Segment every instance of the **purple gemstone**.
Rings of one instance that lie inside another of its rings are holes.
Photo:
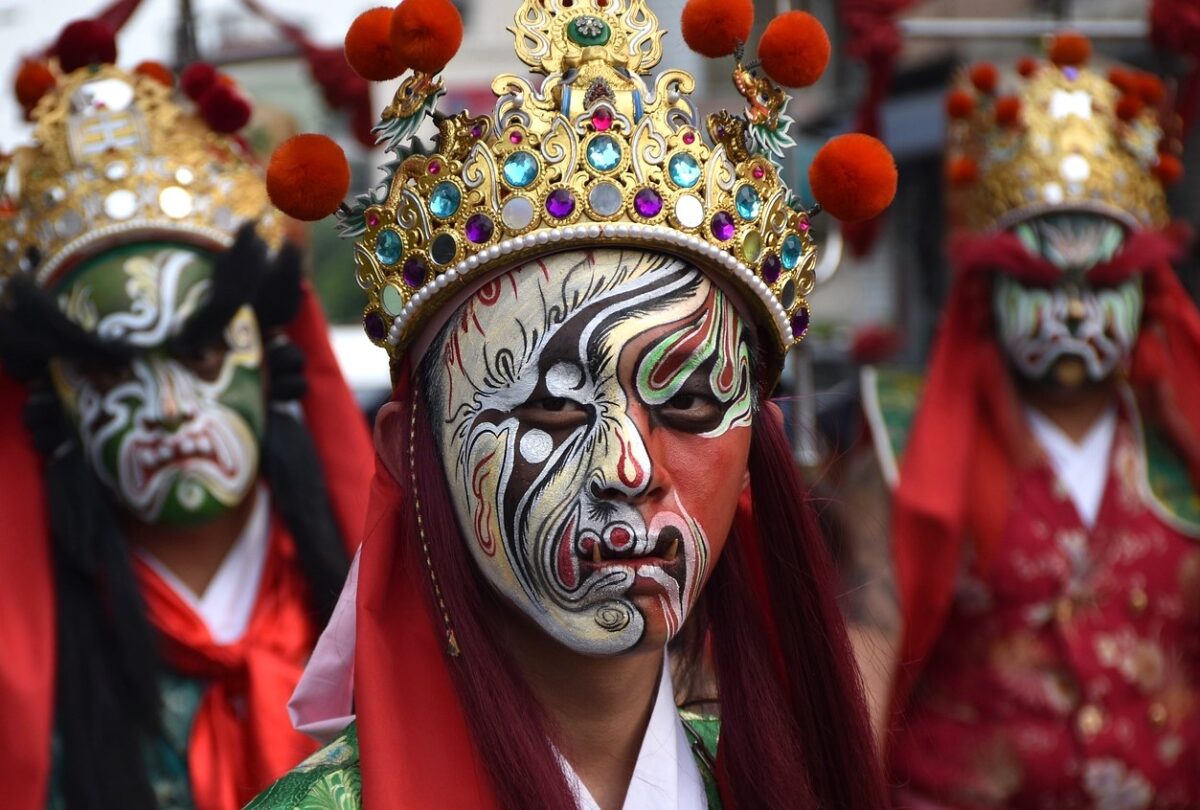
[[[663,203],[661,196],[655,190],[643,188],[637,192],[634,199],[635,208],[638,214],[643,217],[648,219],[656,216],[662,211]]]
[[[486,242],[492,237],[494,230],[494,224],[492,220],[483,214],[475,214],[468,219],[465,229],[465,234],[470,241],[477,244],[481,244]]]
[[[1068,79],[1072,81],[1078,78],[1079,73],[1076,67],[1064,67],[1063,72]]]
[[[716,238],[721,241],[727,241],[732,238],[736,233],[736,226],[732,216],[728,213],[723,211],[714,215],[711,222],[711,231]]]
[[[403,278],[407,285],[414,288],[418,288],[424,284],[427,276],[427,266],[424,260],[418,256],[412,256],[405,261],[402,272]]]
[[[809,311],[806,307],[801,307],[791,319],[791,326],[794,337],[798,338],[804,335],[808,329],[810,316]]]
[[[548,196],[546,202],[546,209],[552,216],[558,219],[562,219],[571,215],[575,208],[575,199],[573,193],[567,189],[559,188],[551,192]]]
[[[476,139],[480,138],[483,134],[483,130],[481,125],[475,124],[471,129],[471,133],[472,137]]]
[[[373,312],[366,315],[364,319],[364,325],[366,333],[370,339],[376,342],[382,341],[387,335],[387,327],[385,321],[378,313]]]
[[[774,284],[780,276],[782,266],[779,258],[775,253],[770,253],[764,259],[761,266],[761,271],[763,279],[769,284]]]

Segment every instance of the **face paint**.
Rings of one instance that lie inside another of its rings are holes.
[[[58,290],[60,305],[69,318],[104,338],[121,341],[135,348],[134,360],[119,368],[83,368],[62,357],[52,367],[56,389],[92,466],[123,507],[144,523],[188,527],[205,522],[241,503],[257,478],[260,442],[265,423],[261,339],[252,309],[240,308],[216,343],[189,357],[175,356],[168,341],[205,299],[213,269],[210,255],[177,245],[145,244],[110,252],[80,269]]]
[[[1044,380],[1058,365],[1080,363],[1088,380],[1101,382],[1130,357],[1140,329],[1143,301],[1141,281],[1135,276],[1115,286],[1097,287],[1090,285],[1087,274],[1093,267],[1112,258],[1124,244],[1125,230],[1111,219],[1092,214],[1060,212],[1022,222],[1013,229],[1026,248],[1063,271],[1059,284],[1048,288],[1029,286],[1005,274],[996,276],[993,299],[998,339],[1017,372],[1030,380]]]
[[[484,286],[462,307],[430,351],[437,353],[428,396],[461,531],[481,572],[500,593],[566,647],[588,654],[613,654],[664,643],[679,630],[714,565],[730,529],[747,462],[754,395],[750,346],[742,320],[729,300],[700,271],[676,259],[647,253],[604,250],[561,254],[515,269]]]

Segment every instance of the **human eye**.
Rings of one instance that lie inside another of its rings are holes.
[[[223,337],[219,337],[194,349],[183,352],[177,353],[176,358],[178,362],[198,377],[207,380],[213,380],[218,376],[228,350],[228,345]]]
[[[588,411],[582,403],[564,397],[547,396],[532,398],[517,409],[517,415],[522,421],[544,428],[553,429],[574,428],[587,422]]]
[[[685,389],[680,391],[657,408],[658,416],[667,427],[686,432],[700,433],[716,428],[728,407],[710,394]]]

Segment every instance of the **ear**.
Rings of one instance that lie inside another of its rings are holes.
[[[393,400],[383,405],[376,415],[374,432],[377,451],[388,471],[397,482],[405,482],[404,472],[407,468],[407,460],[404,456],[406,444],[403,440],[411,429],[408,404]]]

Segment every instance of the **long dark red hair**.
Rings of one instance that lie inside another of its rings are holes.
[[[691,621],[701,623],[685,635],[684,657],[700,661],[707,643],[719,688],[722,726],[718,765],[719,783],[727,808],[794,807],[860,810],[886,807],[885,793],[869,731],[857,672],[833,593],[831,566],[798,477],[781,423],[765,410],[754,419],[750,464],[753,516],[743,512]],[[396,456],[411,462],[393,485],[410,490],[398,507],[404,552],[393,559],[408,569],[407,581],[422,580],[425,606],[437,634],[444,638],[448,616],[463,654],[445,660],[479,765],[484,769],[497,807],[569,810],[577,806],[551,745],[555,736],[547,718],[488,623],[498,597],[480,576],[462,541],[424,402],[402,384],[396,398],[409,431],[392,430],[385,440],[400,443]],[[421,534],[440,587],[440,605],[426,570]],[[371,764],[364,764],[364,786],[370,799]],[[364,763],[370,763],[369,737],[363,736]],[[360,711],[360,731],[370,716]]]

